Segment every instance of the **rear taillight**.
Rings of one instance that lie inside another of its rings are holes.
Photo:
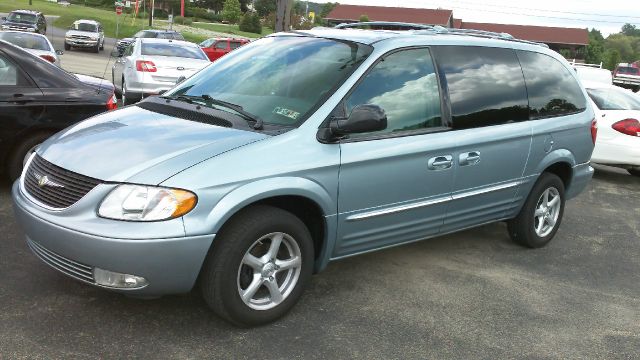
[[[40,57],[52,63],[55,63],[56,58],[50,55],[40,55]]]
[[[591,125],[591,132],[592,140],[594,144],[596,143],[597,133],[598,128],[597,125],[597,120],[595,119],[593,119]]]
[[[636,119],[624,119],[613,124],[612,127],[615,130],[624,134],[632,136],[640,137],[640,122]]]
[[[136,67],[137,71],[146,72],[156,72],[157,70],[156,66],[155,65],[152,61],[138,60],[136,62]]]
[[[112,95],[107,102],[106,105],[107,110],[113,110],[117,109],[117,99],[114,93]]]

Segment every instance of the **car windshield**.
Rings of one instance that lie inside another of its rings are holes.
[[[350,42],[318,38],[294,36],[279,36],[263,38],[244,46],[215,62],[205,69],[166,93],[167,96],[185,95],[198,97],[205,96],[239,105],[247,112],[258,116],[267,124],[294,126],[303,122],[316,106],[334,92],[363,61],[373,51],[370,46]],[[211,103],[212,108],[217,106]]]
[[[608,84],[612,84],[612,76],[610,71],[605,69],[595,68],[580,67],[576,67],[576,71],[580,80],[585,81],[589,81]]]
[[[616,71],[616,72],[620,74],[637,75],[640,73],[640,69],[639,68],[631,67],[618,67]]]
[[[97,27],[95,24],[87,23],[77,23],[73,25],[73,29],[76,30],[80,31],[93,32],[97,32]]]
[[[17,13],[12,13],[8,15],[7,20],[9,21],[21,23],[35,23],[37,18],[35,14]]]
[[[48,51],[52,51],[52,50],[47,40],[43,37],[38,35],[34,35],[25,33],[9,32],[0,32],[0,39],[8,42],[25,49],[41,50]]]
[[[142,43],[141,52],[142,55],[155,56],[167,56],[189,58],[207,60],[206,56],[199,47],[172,43],[166,42],[168,43]]]
[[[597,88],[593,89],[587,89],[589,96],[600,110],[640,110],[640,98],[627,90],[610,88]]]

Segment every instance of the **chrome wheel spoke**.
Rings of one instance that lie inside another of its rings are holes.
[[[549,189],[547,189],[543,194],[543,203],[544,207],[549,207],[549,201],[548,203],[549,197]]]
[[[271,239],[271,243],[267,254],[270,260],[276,259],[281,243],[282,243],[283,235],[282,233],[278,233]]]
[[[549,217],[547,220],[547,222],[550,228],[554,227],[556,222],[554,218],[555,217]]]
[[[535,211],[534,216],[537,218],[543,216],[545,214],[545,210],[541,207],[538,207]]]
[[[259,272],[262,268],[264,264],[260,259],[256,257],[249,253],[247,253],[244,257],[242,263],[250,267],[256,271]]]
[[[301,263],[301,258],[297,256],[286,260],[277,260],[275,261],[275,265],[277,266],[279,271],[282,271],[294,268],[296,268],[300,267]]]
[[[544,225],[545,219],[540,217],[538,225],[535,230],[538,235],[540,235],[542,231]]]
[[[242,299],[246,302],[249,302],[253,297],[258,290],[262,285],[263,284],[263,280],[260,275],[261,274],[254,274],[252,281],[248,287],[243,291],[241,295]]]
[[[550,201],[549,202],[549,207],[554,207],[558,204],[560,200],[560,196],[556,196]]]
[[[283,301],[283,297],[281,292],[275,279],[275,277],[273,280],[269,280],[265,282],[265,285],[269,291],[271,300],[273,303],[278,304],[282,302]]]

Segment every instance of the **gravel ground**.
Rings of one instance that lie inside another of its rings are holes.
[[[50,269],[31,254],[13,218],[8,184],[0,186],[0,359],[27,358],[39,359],[74,358],[217,358],[250,359],[332,358],[388,359],[461,358],[564,358],[625,359],[638,358],[640,338],[640,180],[616,169],[600,167],[585,193],[567,204],[564,221],[555,239],[544,249],[528,250],[510,243],[504,223],[494,224],[443,237],[331,263],[326,271],[313,277],[309,289],[289,315],[274,324],[254,329],[236,329],[214,316],[196,292],[154,300],[136,300],[81,284]]]

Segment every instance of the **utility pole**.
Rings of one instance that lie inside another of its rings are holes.
[[[154,0],[150,0],[149,20],[149,27],[150,29],[153,25],[153,20],[154,4]]]
[[[293,6],[293,0],[277,0],[276,18],[275,29],[276,32],[289,31],[291,27],[291,10]]]

